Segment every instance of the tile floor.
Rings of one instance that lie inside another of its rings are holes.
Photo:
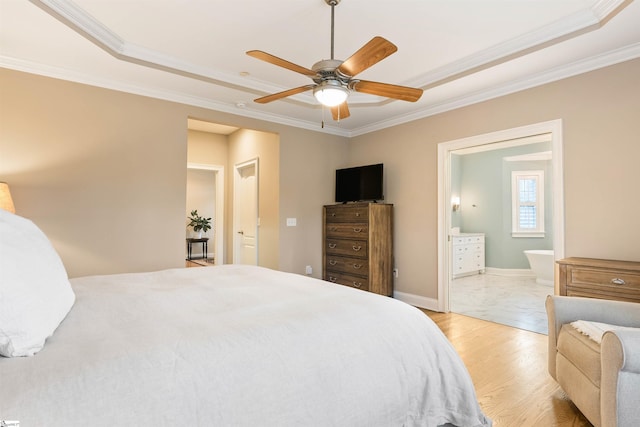
[[[450,288],[450,308],[452,312],[465,315],[543,334],[548,333],[547,317],[544,304],[547,295],[553,294],[553,287],[546,286],[537,284],[534,278],[524,277],[511,277],[486,274],[480,274],[452,280]]]

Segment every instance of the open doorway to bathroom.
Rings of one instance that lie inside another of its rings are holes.
[[[544,304],[545,295],[554,293],[553,274],[544,286],[541,279],[537,281],[524,251],[546,249],[555,251],[548,261],[552,272],[554,260],[563,257],[564,247],[562,173],[562,137],[560,120],[443,143],[439,147],[439,308],[444,311],[450,311],[546,334],[546,316]],[[514,177],[528,178],[543,192],[544,196],[538,193],[518,205],[518,185],[523,184]],[[528,227],[526,212],[545,213],[544,217],[533,218],[531,224],[538,226],[531,229],[518,229],[518,224]],[[533,208],[525,203],[530,199],[536,203]]]

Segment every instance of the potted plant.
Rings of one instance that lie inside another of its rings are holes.
[[[194,232],[198,233],[198,238],[202,238],[202,234],[207,232],[211,228],[211,218],[206,218],[202,217],[198,214],[197,210],[192,210],[190,216],[186,219],[190,219],[188,226],[192,227]]]

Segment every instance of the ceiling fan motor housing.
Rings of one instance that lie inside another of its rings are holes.
[[[312,70],[316,73],[317,77],[313,79],[315,83],[319,84],[324,81],[331,80],[336,80],[346,85],[348,82],[348,77],[344,76],[338,74],[336,70],[342,63],[344,61],[332,59],[327,60],[322,60],[316,63],[312,66]]]

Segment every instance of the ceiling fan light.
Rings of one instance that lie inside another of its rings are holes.
[[[315,88],[313,93],[316,99],[323,105],[329,107],[335,107],[345,102],[348,97],[349,93],[348,89],[344,87],[338,82],[327,81]]]

